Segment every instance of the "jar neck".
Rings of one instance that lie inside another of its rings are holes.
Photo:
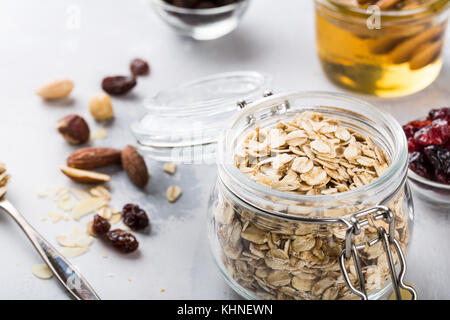
[[[307,218],[322,219],[342,217],[342,208],[348,208],[350,214],[355,213],[355,207],[383,203],[403,188],[407,174],[407,145],[401,126],[389,115],[377,109],[366,102],[340,94],[311,92],[276,95],[257,101],[249,105],[233,118],[228,128],[219,141],[218,152],[218,175],[221,182],[230,192],[244,202],[256,208],[273,214],[282,213],[291,216],[299,216]],[[253,181],[238,170],[234,163],[234,151],[241,137],[247,132],[258,125],[262,127],[273,125],[280,120],[290,118],[304,110],[315,111],[323,114],[328,118],[334,118],[340,121],[345,126],[352,126],[352,129],[358,128],[371,136],[374,141],[387,153],[390,160],[390,167],[383,175],[366,185],[354,190],[331,195],[309,196],[275,190]],[[282,105],[289,105],[289,108],[283,111]],[[337,209],[335,216],[331,213]]]

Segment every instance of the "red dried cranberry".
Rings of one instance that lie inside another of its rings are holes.
[[[144,60],[138,58],[133,60],[132,61],[130,65],[130,69],[132,73],[135,77],[138,76],[146,75],[148,74],[150,69],[148,63]]]
[[[447,120],[440,119],[432,120],[432,123],[421,129],[415,133],[414,138],[416,139],[417,143],[423,146],[438,145],[442,145],[446,144],[449,139],[450,141],[450,129],[449,124]]]
[[[425,178],[431,178],[430,171],[430,167],[424,154],[420,152],[414,152],[409,155],[409,168],[416,173],[421,176]]]
[[[416,141],[415,139],[411,137],[412,138],[408,138],[408,153],[412,153],[416,151],[420,151],[421,147]]]
[[[122,214],[123,222],[132,229],[135,230],[140,230],[146,228],[149,224],[149,219],[145,211],[138,206],[138,205],[131,204],[127,204],[123,207]]]
[[[404,124],[403,129],[405,134],[407,138],[409,138],[413,137],[415,132],[417,131],[415,127],[413,125],[409,124],[405,125]]]
[[[446,184],[450,184],[450,151],[443,148],[439,146],[433,146],[435,145],[426,147],[423,151],[432,167],[436,180],[442,183]]]
[[[418,121],[411,121],[409,124],[413,126],[417,130],[422,128],[430,124],[431,122],[431,120],[427,119],[428,120]]]
[[[104,91],[112,95],[120,95],[128,93],[130,90],[136,86],[136,80],[134,77],[124,76],[113,76],[111,77],[107,77],[103,79],[102,83],[102,87]]]
[[[96,235],[101,236],[105,235],[110,229],[111,227],[110,223],[105,219],[97,214],[97,215],[94,216],[93,223],[93,230]]]
[[[114,247],[124,253],[129,253],[134,251],[138,249],[139,245],[139,244],[135,236],[128,232],[120,229],[116,229],[111,231],[110,231],[106,234],[106,238],[113,246]]]
[[[446,108],[434,109],[429,112],[428,118],[429,120],[442,119],[449,121],[450,121],[450,108],[448,107]]]

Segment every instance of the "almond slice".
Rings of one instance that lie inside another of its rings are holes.
[[[76,206],[73,208],[72,213],[73,219],[78,220],[82,217],[90,213],[95,211],[106,204],[108,202],[103,199],[104,198],[95,197],[93,198],[87,199],[82,201]]]
[[[92,198],[91,197],[90,193],[88,192],[80,189],[72,188],[71,187],[70,192],[79,200],[77,201],[81,201]]]
[[[56,223],[60,221],[63,217],[63,215],[56,212],[49,212],[47,213],[49,217],[52,221],[54,223]]]
[[[88,251],[89,249],[88,247],[78,248],[80,247],[75,248],[63,247],[60,251],[60,253],[69,258],[74,257],[80,256],[81,255]]]
[[[33,275],[40,279],[46,280],[51,278],[53,275],[52,271],[49,268],[46,264],[37,264],[32,266],[32,271]]]
[[[60,169],[66,176],[77,182],[82,183],[90,184],[103,183],[107,182],[110,180],[110,176],[100,173],[92,171],[77,169],[65,166],[62,166]]]

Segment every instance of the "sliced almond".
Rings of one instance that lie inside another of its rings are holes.
[[[82,247],[84,248],[78,247],[76,248],[64,247],[60,250],[60,253],[69,258],[79,256],[87,252],[90,249],[87,247]]]
[[[113,213],[112,209],[107,206],[104,206],[100,208],[97,213],[99,216],[109,221],[110,220],[111,220]]]
[[[66,176],[77,182],[89,184],[104,183],[108,182],[110,180],[110,176],[100,173],[92,171],[77,169],[65,166],[62,166],[60,169]]]
[[[56,223],[60,221],[63,217],[63,215],[56,212],[48,212],[47,214],[54,224],[55,223]]]
[[[53,277],[53,273],[46,264],[37,264],[32,266],[32,271],[33,275],[40,279],[46,280],[51,278]]]
[[[96,237],[97,236],[94,231],[93,228],[93,221],[88,221],[86,225],[86,233],[91,236],[94,237]]]
[[[115,224],[119,222],[121,219],[121,214],[113,214],[113,216],[111,218],[110,222],[111,224]]]
[[[110,200],[110,193],[107,188],[101,185],[100,185],[93,188],[89,189],[89,193],[93,196],[96,197],[100,197],[108,201]]]
[[[94,212],[101,207],[105,205],[108,202],[101,198],[95,197],[93,198],[87,199],[82,201],[76,206],[74,207],[72,211],[72,215],[73,219],[78,220],[82,217],[90,213]]]
[[[71,188],[70,191],[79,201],[82,201],[91,198],[91,195],[87,192],[83,190],[75,188]]]

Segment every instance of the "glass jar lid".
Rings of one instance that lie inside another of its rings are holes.
[[[268,75],[257,72],[246,71],[239,71],[212,75],[192,81],[177,87],[164,90],[146,102],[145,106],[148,110],[145,116],[131,125],[131,129],[138,142],[140,151],[145,155],[157,160],[166,161],[199,162],[206,162],[214,159],[217,140],[228,121],[238,110],[237,102],[241,100],[251,101],[261,97],[270,85],[270,79]]]

